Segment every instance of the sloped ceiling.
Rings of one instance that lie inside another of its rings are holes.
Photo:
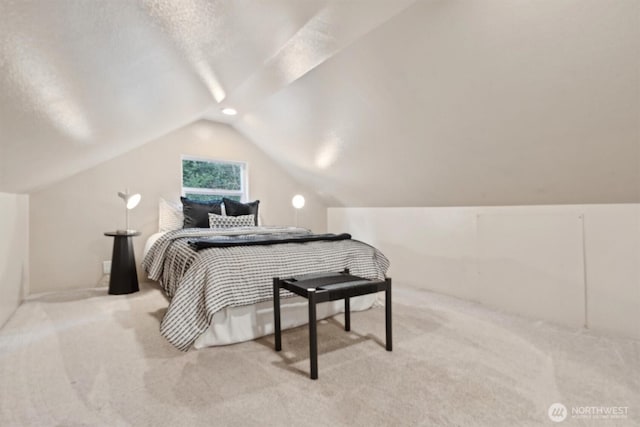
[[[114,157],[199,118],[228,122],[335,206],[414,206],[504,204],[640,202],[640,3],[634,0],[482,1],[339,0],[117,1],[81,2],[61,0],[48,2],[0,2],[0,191],[29,192]],[[239,115],[229,119],[219,112],[225,105],[237,108]]]

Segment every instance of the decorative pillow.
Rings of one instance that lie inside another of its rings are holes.
[[[243,203],[232,200],[231,199],[223,198],[223,201],[225,208],[226,215],[231,216],[250,215],[254,215],[254,219],[255,223],[254,225],[258,226],[258,216],[259,200],[247,203]]]
[[[178,203],[172,203],[160,197],[159,202],[159,222],[158,227],[161,232],[176,230],[183,228],[184,218],[182,210],[182,204]]]
[[[255,226],[254,215],[225,216],[208,213],[210,228],[217,228],[240,227],[251,227]]]
[[[200,202],[181,197],[183,208],[184,219],[183,228],[209,228],[209,224],[208,213],[221,214],[221,201],[207,202]]]

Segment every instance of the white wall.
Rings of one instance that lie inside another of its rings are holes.
[[[29,200],[28,196],[4,193],[0,193],[0,327],[4,324],[13,313],[28,292],[29,283],[28,278],[28,230]]]
[[[506,311],[576,327],[586,324],[589,328],[628,337],[640,338],[640,204],[623,204],[619,205],[568,205],[489,207],[397,208],[329,208],[328,213],[328,229],[332,232],[350,232],[355,237],[379,247],[391,261],[390,275],[396,283],[430,290],[474,301]]]
[[[103,232],[124,228],[124,205],[115,193],[126,188],[143,195],[139,206],[130,212],[130,227],[141,231],[142,235],[133,239],[138,265],[142,260],[142,249],[147,237],[158,230],[158,198],[179,201],[181,189],[181,154],[225,160],[245,161],[248,165],[250,199],[260,199],[259,215],[264,225],[294,225],[294,211],[291,205],[291,197],[298,193],[305,195],[307,203],[299,219],[299,225],[321,232],[326,231],[326,206],[319,198],[300,185],[249,141],[229,126],[206,121],[200,121],[180,129],[105,163],[31,194],[31,288],[35,292],[95,286],[102,278],[102,261],[111,259],[112,239],[104,236]]]
[[[540,0],[452,1],[415,1],[412,5],[291,84],[263,100],[236,121],[235,126],[300,177],[326,194],[331,206],[358,207],[531,205],[640,202],[640,100],[639,91],[640,59],[640,1],[619,0]]]

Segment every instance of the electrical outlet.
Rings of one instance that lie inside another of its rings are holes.
[[[103,274],[110,274],[111,268],[111,261],[109,260],[105,261],[103,261]]]

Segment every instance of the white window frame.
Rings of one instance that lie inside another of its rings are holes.
[[[248,176],[248,166],[246,162],[215,159],[188,155],[182,155],[180,163],[180,174],[181,180],[182,196],[185,197],[187,193],[193,194],[219,196],[227,197],[232,196],[239,196],[242,203],[249,201]],[[238,165],[241,169],[241,190],[212,189],[187,187],[183,186],[183,160],[212,163]]]

